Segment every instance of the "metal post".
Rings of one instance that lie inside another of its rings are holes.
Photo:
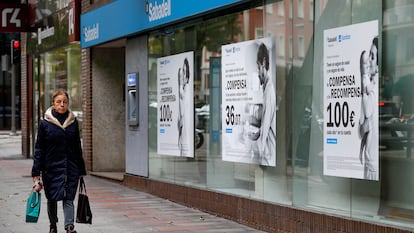
[[[10,135],[12,136],[16,136],[16,96],[15,91],[16,87],[16,73],[15,64],[12,64],[11,69],[11,131]]]
[[[6,80],[8,76],[9,64],[9,59],[8,55],[2,55],[1,58],[1,71],[2,78],[1,76],[2,81],[2,85],[5,87],[7,82]],[[6,115],[6,108],[3,104],[3,117],[4,115],[3,121],[3,125],[6,125],[7,120]],[[4,91],[1,97],[6,99],[5,93]]]

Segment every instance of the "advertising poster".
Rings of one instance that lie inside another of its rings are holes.
[[[238,162],[268,166],[276,166],[276,78],[275,47],[274,38],[269,38],[247,41],[222,46],[222,148],[223,160],[227,161]]]
[[[194,64],[193,51],[165,57],[157,59],[157,86],[158,90],[157,115],[158,129],[157,140],[157,153],[167,155],[190,157],[194,157],[194,102],[193,98],[194,86]]]
[[[373,180],[379,180],[379,136],[378,113],[379,76],[378,57],[378,21],[370,21],[363,23],[330,29],[324,31],[324,58],[323,62],[324,76],[324,162],[324,175]]]

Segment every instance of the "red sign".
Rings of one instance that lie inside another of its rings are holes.
[[[27,5],[25,4],[0,4],[0,32],[23,32],[27,31],[28,27],[27,21],[28,19]]]
[[[78,41],[80,40],[80,1],[78,0],[74,0],[69,3],[67,8],[68,12],[68,40],[69,42]]]

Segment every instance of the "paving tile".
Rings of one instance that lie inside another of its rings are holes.
[[[199,233],[218,232],[236,233],[241,232],[262,232],[223,218],[219,217],[154,196],[150,194],[138,191],[88,175],[85,180],[93,214],[93,224],[76,224],[75,228],[78,233],[142,233],[165,232],[172,233],[195,232]],[[1,149],[4,143],[0,143],[0,233],[43,233],[48,231],[49,226],[46,208],[47,204],[45,196],[42,196],[41,211],[38,223],[25,223],[25,210],[26,200],[30,193],[32,184],[31,172],[32,160],[19,157],[13,157],[10,153],[16,153],[21,145],[17,142],[13,151],[9,153]],[[63,215],[62,206],[59,202],[58,209],[58,231],[63,233]],[[16,141],[13,137],[8,143]],[[75,206],[78,200],[74,199]],[[5,139],[0,138],[0,142]]]

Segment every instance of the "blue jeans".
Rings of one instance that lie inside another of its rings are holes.
[[[65,221],[64,220],[65,229],[66,229],[70,226],[74,226],[74,207],[73,200],[63,200],[62,202],[63,210]],[[58,222],[57,211],[57,201],[49,201],[48,199],[47,204],[47,210],[49,218],[50,224],[54,225]]]

